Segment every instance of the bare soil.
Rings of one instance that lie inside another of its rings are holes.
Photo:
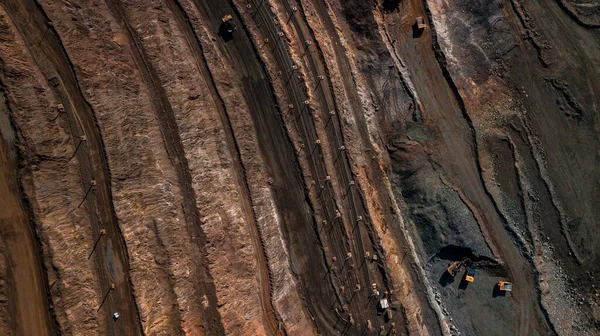
[[[376,0],[87,0],[83,1],[5,0],[0,5],[0,333],[4,335],[574,335],[597,335],[600,323],[598,218],[599,182],[600,6],[581,0],[486,1]],[[468,258],[475,270],[475,282],[465,281],[465,267],[454,277],[445,271],[449,263]],[[498,281],[513,282],[513,292],[498,291]],[[427,27],[418,30],[416,18],[422,17]]]

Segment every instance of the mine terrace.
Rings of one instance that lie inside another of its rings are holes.
[[[0,335],[274,335],[600,335],[600,206],[600,2],[591,0],[0,0]]]

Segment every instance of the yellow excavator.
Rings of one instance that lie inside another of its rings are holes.
[[[465,276],[465,281],[470,282],[474,282],[475,278],[475,269],[471,260],[467,258],[459,261],[456,261],[450,264],[449,265],[446,270],[453,278],[460,272],[463,267],[468,267]]]
[[[449,264],[446,270],[452,277],[455,277],[457,273],[461,270],[463,266],[469,265],[470,267],[471,263],[470,259],[466,258],[465,259],[458,261],[452,262],[454,263]]]

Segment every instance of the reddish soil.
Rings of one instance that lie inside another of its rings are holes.
[[[600,6],[581,0],[503,0],[469,3],[457,0],[344,0],[87,0],[83,1],[5,0],[0,3],[0,249],[0,333],[4,335],[466,335],[596,335],[600,324],[598,217],[599,176]],[[465,281],[466,269],[453,276],[445,271],[449,263],[468,259],[475,271],[475,283]],[[513,292],[498,291],[497,281],[513,282]],[[427,27],[418,30],[416,18],[422,17]]]

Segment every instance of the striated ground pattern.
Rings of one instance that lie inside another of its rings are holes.
[[[0,335],[486,335],[600,335],[600,3],[587,0],[0,0]],[[454,276],[446,268],[456,262],[464,264]],[[513,291],[500,291],[499,281],[513,283]]]

